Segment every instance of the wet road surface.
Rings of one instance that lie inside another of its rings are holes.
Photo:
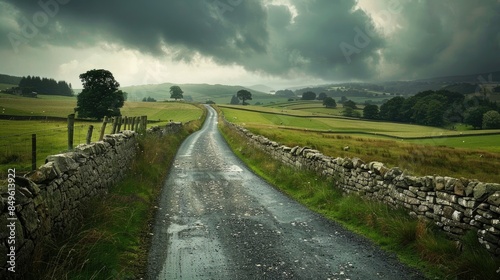
[[[181,146],[165,184],[160,200],[154,228],[152,244],[148,262],[148,279],[378,279],[422,279],[421,275],[399,263],[394,256],[388,255],[362,238],[325,219],[285,196],[247,169],[231,151],[217,129],[217,116],[213,109],[209,107],[209,113],[202,130],[190,136]]]

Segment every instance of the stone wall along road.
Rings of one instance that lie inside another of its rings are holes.
[[[217,115],[210,106],[206,123],[200,131],[190,136],[183,144],[178,152],[160,198],[153,234],[153,238],[148,263],[148,279],[155,279],[422,279],[422,275],[398,262],[396,258],[382,251],[363,238],[347,231],[340,226],[310,211],[281,193],[251,172],[230,150],[217,129]]]

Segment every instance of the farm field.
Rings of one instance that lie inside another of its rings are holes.
[[[335,118],[306,118],[294,116],[269,114],[266,107],[263,113],[239,110],[232,108],[220,107],[228,121],[244,126],[251,131],[288,146],[306,146],[317,149],[326,155],[334,157],[357,157],[362,159],[366,162],[375,161],[383,162],[389,167],[399,167],[414,175],[427,175],[438,174],[443,176],[462,177],[489,182],[500,182],[500,176],[496,170],[500,170],[500,150],[497,143],[500,143],[500,131],[488,131],[494,135],[474,135],[485,131],[453,131],[440,128],[402,124]],[[456,137],[410,139],[404,137],[441,137],[448,135]],[[345,146],[349,146],[348,151],[343,150]],[[461,134],[466,136],[457,137]]]
[[[29,98],[5,94],[0,94],[0,114],[8,115],[37,116],[49,116],[66,118],[70,114],[74,113],[74,109],[76,106],[76,97],[70,97],[41,95],[37,98]],[[149,120],[160,120],[165,122],[171,120],[183,122],[191,120],[194,114],[199,113],[200,109],[188,103],[174,102],[138,102],[126,101],[121,111],[123,116],[138,116],[147,115]]]
[[[246,106],[241,109],[236,106],[220,106],[227,119],[235,123],[253,126],[281,126],[284,128],[291,128],[309,130],[315,130],[316,132],[331,133],[368,134],[373,137],[382,137],[386,136],[399,138],[430,137],[439,137],[449,135],[472,134],[479,133],[476,131],[463,131],[459,132],[442,128],[396,123],[376,121],[368,121],[355,119],[324,116],[318,114],[312,115],[311,113],[298,110],[291,111],[275,109],[264,107],[259,111],[259,107],[255,106]],[[495,130],[490,132],[496,132],[500,133],[500,130]]]
[[[16,168],[17,172],[29,171],[31,167],[31,134],[37,134],[37,167],[44,163],[45,158],[49,155],[67,151],[67,120],[27,120],[23,121],[5,120],[0,120],[0,168],[0,175],[4,174],[8,168]],[[7,115],[17,115],[50,116],[66,118],[68,114],[71,114],[76,103],[76,98],[55,96],[43,96],[37,99],[1,94],[0,99],[0,111]],[[136,116],[147,115],[149,120],[161,122],[147,124],[149,126],[161,125],[171,120],[179,122],[185,122],[202,117],[202,109],[193,104],[177,102],[126,102],[122,110],[122,115],[129,116]],[[97,142],[102,123],[76,120],[74,128],[74,147],[85,142],[89,125],[95,126],[92,140]],[[105,133],[111,133],[112,126],[108,125]]]

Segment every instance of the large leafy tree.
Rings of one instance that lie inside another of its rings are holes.
[[[311,91],[307,91],[302,94],[302,100],[315,100],[316,98],[316,93],[315,93]]]
[[[483,125],[483,115],[491,109],[485,106],[476,106],[478,107],[473,107],[466,110],[464,119],[464,123],[472,126],[477,129],[481,129]]]
[[[491,110],[483,114],[483,129],[496,129],[500,128],[500,113],[494,110]]]
[[[323,105],[327,107],[328,108],[336,108],[337,106],[336,101],[331,97],[326,97],[323,101]]]
[[[242,104],[244,105],[248,104],[244,101],[248,100],[252,100],[252,94],[248,90],[242,89],[237,92],[237,95],[238,99],[242,100]]]
[[[183,93],[184,93],[180,87],[178,86],[172,86],[170,87],[170,91],[171,97],[169,98],[174,98],[177,102],[177,99],[183,99]]]
[[[363,109],[363,117],[367,119],[378,119],[379,109],[377,105],[369,104],[371,105],[366,105]]]
[[[95,118],[100,120],[106,116],[121,116],[120,109],[124,104],[124,93],[118,89],[120,85],[114,78],[110,71],[102,69],[94,69],[82,74],[79,76],[83,85],[83,89],[77,98],[77,106],[75,110],[80,118]]]
[[[395,121],[402,121],[402,116],[400,111],[405,100],[403,97],[398,97],[393,98],[389,100],[385,103],[381,105],[379,113],[379,117],[384,120]]]

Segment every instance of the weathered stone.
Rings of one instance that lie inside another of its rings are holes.
[[[465,196],[465,188],[466,188],[462,181],[463,180],[457,180],[456,182],[455,180],[454,190],[453,190],[455,195],[461,196]]]
[[[54,162],[48,162],[41,166],[35,171],[28,174],[28,178],[34,182],[37,183],[44,183],[44,182],[52,180],[61,174],[61,172],[60,171],[56,169]]]
[[[364,166],[365,162],[359,158],[353,158],[352,160],[354,168],[361,168],[362,166],[363,164]]]
[[[473,191],[473,195],[476,200],[480,200],[480,201],[485,199],[491,194],[497,191],[500,191],[500,184],[480,183],[478,183],[475,187]]]
[[[451,203],[457,203],[458,200],[456,196],[454,195],[443,192],[436,192],[436,194],[437,198],[438,198]]]
[[[344,168],[351,169],[354,167],[352,160],[348,158],[345,158],[342,165]]]
[[[79,166],[72,157],[72,154],[57,154],[59,155],[48,156],[46,159],[46,163],[51,162],[55,163],[54,164],[54,168],[56,169],[59,176],[63,173],[68,171],[71,170],[76,170]]]
[[[26,195],[29,196],[30,196],[38,194],[40,191],[40,189],[37,184],[34,183],[34,182],[27,178],[23,177],[16,177],[16,184],[22,187],[27,189],[29,191],[29,195],[27,192]]]
[[[459,222],[461,221],[464,215],[463,213],[458,211],[454,211],[451,217],[452,219],[453,220]]]
[[[500,205],[500,191],[496,191],[496,192],[489,196],[487,200],[487,202],[497,207],[499,207]]]
[[[435,177],[435,190],[440,191],[444,190],[445,188],[445,181],[443,177],[437,176],[439,177]]]

